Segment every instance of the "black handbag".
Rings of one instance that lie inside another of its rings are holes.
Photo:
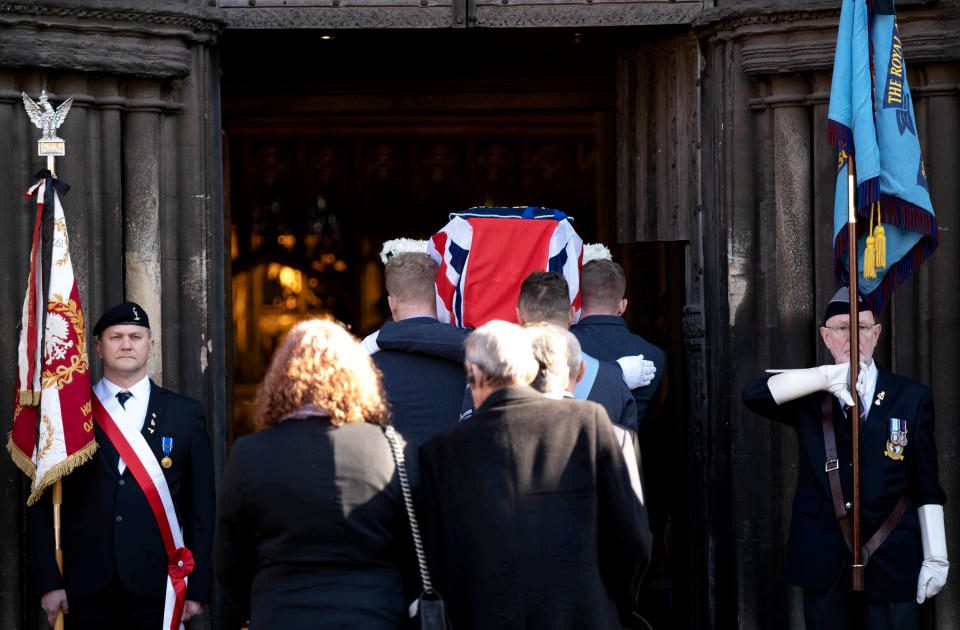
[[[423,630],[453,630],[441,595],[433,589],[426,561],[417,520],[409,488],[404,456],[393,427],[387,425],[384,429],[385,436],[390,444],[400,482],[413,540],[422,584],[422,591],[414,606],[416,626]]]

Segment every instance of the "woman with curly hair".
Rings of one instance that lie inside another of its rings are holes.
[[[336,323],[312,319],[294,326],[276,352],[256,398],[257,421],[265,430],[236,440],[225,470],[218,502],[214,557],[216,572],[230,602],[243,619],[250,619],[250,630],[353,627],[368,629],[392,629],[404,626],[406,606],[417,588],[413,547],[398,478],[389,444],[381,429],[389,417],[377,373],[368,355],[350,334]],[[417,471],[415,448],[404,448],[410,470]]]

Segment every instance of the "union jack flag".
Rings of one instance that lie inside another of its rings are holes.
[[[572,226],[572,219],[560,211],[537,207],[479,207],[451,214],[449,223],[428,241],[428,252],[440,266],[436,282],[438,320],[462,327],[478,327],[495,318],[516,323],[516,306],[521,284],[525,277],[534,271],[555,271],[563,275],[568,283],[571,302],[575,307],[577,320],[580,315],[579,273],[582,262],[583,242]]]

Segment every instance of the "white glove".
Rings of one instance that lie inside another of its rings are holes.
[[[364,338],[361,342],[361,345],[368,354],[372,355],[379,351],[380,349],[377,343],[378,336],[380,331],[377,330]]]
[[[849,362],[840,364],[819,366],[813,368],[783,371],[770,377],[767,382],[768,387],[775,402],[779,405],[789,401],[797,399],[817,391],[829,391],[847,406],[853,406],[853,399],[848,389],[849,375]]]
[[[946,583],[949,566],[945,537],[944,515],[943,506],[936,504],[921,505],[917,510],[924,557],[919,576],[916,601],[920,604],[937,594]]]
[[[623,375],[623,379],[629,389],[634,389],[638,387],[644,387],[652,383],[656,374],[656,368],[653,362],[644,359],[642,355],[620,357],[616,362],[620,365]]]

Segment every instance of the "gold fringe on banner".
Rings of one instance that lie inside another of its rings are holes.
[[[35,407],[40,404],[41,395],[41,391],[33,391],[25,390],[19,392],[19,397],[20,405]]]
[[[23,453],[15,444],[12,438],[12,432],[8,432],[7,449],[10,454],[13,461],[18,468],[32,480],[35,474],[35,465],[32,460]]]

